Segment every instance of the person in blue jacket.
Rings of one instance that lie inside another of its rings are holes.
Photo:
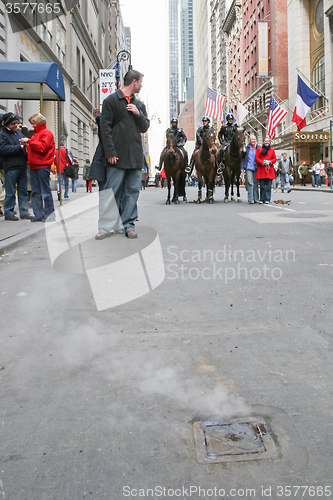
[[[257,168],[255,160],[256,153],[258,146],[255,135],[250,135],[250,141],[246,147],[246,151],[241,161],[241,169],[245,170],[247,186],[248,196],[248,203],[253,204],[259,202],[259,197],[258,180],[256,180],[256,172]]]

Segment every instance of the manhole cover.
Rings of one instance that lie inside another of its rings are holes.
[[[308,218],[306,219],[315,218],[319,218],[326,217],[328,216],[324,214],[308,213],[291,213],[293,214],[288,213],[286,214],[279,214],[279,217],[300,218]]]
[[[277,458],[278,454],[273,440],[263,417],[250,417],[227,420],[221,419],[194,422],[193,427],[198,463],[219,463]]]

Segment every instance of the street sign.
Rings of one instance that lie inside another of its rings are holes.
[[[116,91],[116,70],[114,69],[101,69],[99,70],[100,82],[100,112],[102,109],[102,105],[105,98],[112,93]]]

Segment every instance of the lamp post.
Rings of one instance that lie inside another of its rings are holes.
[[[119,88],[120,76],[120,62],[126,61],[129,60],[129,65],[128,70],[130,70],[132,69],[131,60],[131,55],[128,51],[124,50],[121,50],[117,55],[117,59],[116,78],[116,86],[117,90]]]

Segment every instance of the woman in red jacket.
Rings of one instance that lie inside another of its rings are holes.
[[[256,153],[255,160],[257,164],[257,168],[256,179],[258,179],[260,183],[260,204],[269,204],[271,200],[271,187],[272,181],[275,177],[274,163],[276,163],[276,155],[274,149],[270,145],[270,138],[266,136],[264,143],[262,147],[258,147]]]
[[[31,194],[32,206],[35,216],[31,222],[50,220],[55,218],[54,211],[54,206],[52,193],[50,185],[50,177],[51,165],[54,160],[55,148],[54,137],[51,131],[47,129],[45,117],[42,114],[38,113],[31,116],[29,120],[34,129],[35,133],[33,137],[29,139],[21,139],[21,144],[27,144],[28,152],[28,163],[30,166],[31,188]]]

